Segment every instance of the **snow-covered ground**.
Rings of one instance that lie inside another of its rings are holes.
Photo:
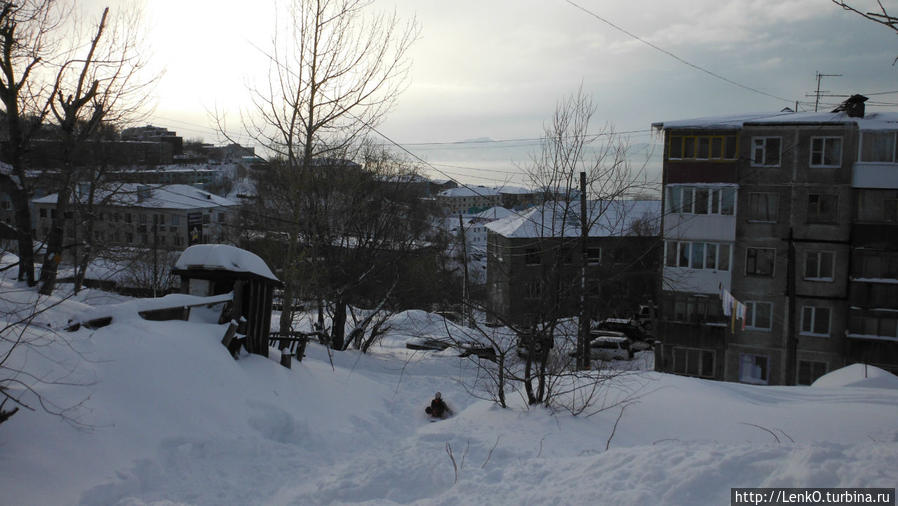
[[[219,343],[226,327],[192,322],[149,322],[122,310],[110,326],[95,330],[61,331],[67,321],[96,305],[121,302],[89,290],[40,314],[28,331],[32,346],[20,347],[7,364],[45,380],[19,376],[43,395],[51,411],[65,410],[64,417],[41,410],[21,410],[0,427],[0,502],[13,505],[274,504],[729,504],[730,487],[895,487],[898,482],[898,390],[895,379],[871,368],[865,381],[863,365],[836,372],[812,387],[765,387],[709,381],[646,371],[619,377],[601,398],[609,404],[624,394],[634,399],[621,414],[619,406],[588,417],[526,407],[518,395],[509,395],[512,407],[504,410],[468,394],[473,365],[451,352],[413,352],[402,345],[410,338],[445,333],[441,317],[412,311],[394,318],[391,334],[367,356],[353,351],[329,354],[321,346],[310,344],[307,358],[289,370],[262,356],[244,356],[236,362]],[[33,291],[6,280],[0,287],[3,308],[33,302]],[[422,409],[439,390],[457,415],[429,424]]]

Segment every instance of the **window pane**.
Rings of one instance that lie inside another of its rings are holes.
[[[686,367],[686,350],[677,348],[674,348],[674,373],[685,373]]]
[[[688,187],[683,187],[682,204],[682,213],[693,213],[693,204],[694,188]]]
[[[710,150],[710,137],[703,136],[698,138],[698,148],[696,158],[701,159],[708,159]]]
[[[817,307],[814,310],[814,333],[829,335],[829,319],[830,313],[829,308]]]
[[[862,133],[862,153],[861,157],[862,161],[875,162],[891,162],[893,159],[893,154],[895,142],[895,137],[893,132],[872,132],[868,131]]]
[[[820,252],[819,257],[819,277],[824,278],[833,278],[834,253],[830,252]]]
[[[722,158],[722,151],[723,137],[713,137],[711,140],[711,158],[716,159]]]
[[[732,188],[725,188],[721,190],[721,214],[726,215],[734,215],[735,199],[735,190]]]
[[[695,208],[694,210],[695,214],[708,214],[708,208],[709,190],[706,188],[697,188],[695,191]]]
[[[677,264],[677,243],[674,241],[666,241],[666,257],[665,264],[666,266],[675,267]]]
[[[811,165],[821,165],[823,162],[823,138],[812,138],[811,155]]]
[[[765,165],[780,165],[780,138],[766,138],[766,154]]]
[[[806,252],[806,265],[805,278],[814,278],[818,277],[819,268],[818,261],[818,256],[816,252]]]
[[[736,136],[727,136],[725,139],[726,143],[725,150],[725,158],[730,159],[735,159],[737,152],[737,140]]]
[[[720,244],[719,246],[718,265],[718,269],[724,271],[728,271],[729,267],[730,259],[730,245],[726,244]]]
[[[669,208],[669,212],[673,213],[677,213],[681,212],[682,206],[681,194],[682,192],[680,187],[671,187],[668,192]]]
[[[687,365],[686,374],[691,375],[698,375],[699,371],[699,350],[688,350],[687,357]]]
[[[753,139],[753,145],[752,164],[762,164],[764,160],[764,156],[765,146],[764,139]]]
[[[683,138],[680,136],[670,136],[669,154],[669,158],[677,159],[682,157],[682,142]]]
[[[690,242],[679,242],[679,267],[689,267]]]
[[[809,307],[802,307],[802,332],[812,332],[812,326],[813,308]]]
[[[713,243],[707,243],[705,246],[706,250],[705,263],[705,268],[712,269],[716,269],[717,244]]]
[[[841,166],[841,138],[828,138],[824,144],[823,160],[825,165],[836,166]]]
[[[683,158],[695,158],[695,137],[684,137],[684,149]]]
[[[721,190],[714,189],[716,190],[711,190],[710,195],[710,214],[720,214],[720,196]]]
[[[700,269],[704,268],[704,243],[692,243],[692,268],[696,269]]]
[[[767,329],[771,329],[772,304],[764,303],[755,303],[755,327]]]

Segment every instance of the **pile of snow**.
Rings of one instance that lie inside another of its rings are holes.
[[[829,388],[834,387],[861,387],[898,389],[898,377],[891,373],[880,368],[870,365],[858,363],[833,371],[822,376],[815,381],[812,385],[814,387]]]
[[[237,272],[246,272],[277,281],[279,281],[263,260],[256,254],[233,246],[221,244],[201,244],[188,247],[181,255],[175,265],[175,269],[193,269],[198,268],[214,270],[219,269]]]
[[[385,343],[366,356],[353,351],[332,353],[311,342],[305,359],[288,370],[266,357],[243,355],[235,362],[220,343],[227,326],[183,321],[152,322],[132,317],[99,329],[55,333],[36,324],[29,329],[42,346],[16,349],[7,366],[26,369],[43,381],[26,380],[65,416],[23,409],[0,426],[0,489],[7,504],[328,504],[332,503],[503,504],[727,504],[731,487],[894,487],[898,476],[898,389],[768,387],[716,382],[651,372],[620,376],[600,393],[597,407],[609,408],[585,417],[528,406],[519,395],[509,390],[510,409],[496,408],[469,381],[479,373],[476,362],[436,352],[397,357],[392,353],[403,340],[446,332],[443,318],[416,310],[393,316]],[[457,415],[429,424],[422,409],[439,390]],[[80,302],[58,300],[41,315],[41,322],[56,322],[87,308]],[[35,291],[8,283],[0,287],[26,305]]]

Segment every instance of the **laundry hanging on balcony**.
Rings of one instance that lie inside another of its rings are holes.
[[[745,330],[745,325],[747,314],[747,307],[736,299],[732,294],[720,285],[720,296],[722,301],[723,315],[731,317],[731,333],[735,333],[736,322],[737,318],[742,320],[742,325],[741,330]]]

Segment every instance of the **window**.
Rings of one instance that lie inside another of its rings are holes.
[[[861,161],[868,162],[883,162],[890,163],[894,161],[895,155],[895,132],[877,132],[868,131],[862,132],[861,151]]]
[[[798,366],[798,376],[797,383],[800,385],[811,385],[815,380],[827,373],[827,364],[824,362],[808,361],[800,360]]]
[[[750,301],[745,303],[746,307],[746,318],[745,325],[746,329],[768,331],[772,329],[772,314],[773,304],[770,302],[764,302]]]
[[[773,276],[775,256],[775,249],[771,248],[747,248],[746,253],[746,275],[765,276]]]
[[[601,248],[593,247],[589,247],[591,248],[587,248],[587,262],[590,264],[596,264],[600,263],[601,259]]]
[[[882,316],[876,313],[867,315],[853,314],[850,320],[850,332],[854,334],[883,337],[894,338],[898,337],[898,319],[893,315]]]
[[[781,154],[781,137],[756,137],[752,139],[752,151],[751,166],[762,166],[775,167],[780,166]]]
[[[178,226],[180,223],[180,216],[178,215],[172,215],[171,218],[171,225]]]
[[[147,222],[147,215],[142,213],[138,215],[138,223],[140,224],[144,224],[144,226]],[[130,223],[129,219],[125,221]]]
[[[714,377],[714,352],[710,350],[690,349],[676,347],[674,350],[674,355],[673,372],[680,374],[703,377]]]
[[[540,280],[531,280],[526,285],[526,298],[531,299],[539,299],[542,294],[542,286]]]
[[[826,307],[808,306],[802,307],[802,321],[801,334],[821,336],[829,336],[830,332],[830,309]]]
[[[733,135],[705,135],[691,136],[673,135],[669,136],[668,159],[718,160],[735,160],[737,151],[737,137]]]
[[[226,221],[226,217],[225,213],[218,213],[218,221],[219,223],[223,223]]]
[[[45,208],[41,208],[39,211],[40,217],[42,218],[46,218],[47,216],[47,209]]]
[[[744,354],[740,354],[739,379],[742,382],[756,384],[767,384],[769,380],[768,357],[762,355]]]
[[[805,279],[817,281],[833,281],[833,276],[835,253],[831,251],[807,251],[805,257]]]
[[[538,249],[534,248],[528,248],[525,252],[525,265],[540,265],[541,261]]]
[[[812,137],[811,142],[811,146],[810,167],[841,167],[841,153],[842,141],[841,137]]]
[[[668,212],[686,214],[710,214],[735,215],[735,188],[730,187],[720,188],[680,186],[669,186],[668,191]]]
[[[727,271],[729,267],[729,256],[730,248],[728,244],[708,243],[701,242],[665,241],[665,267],[679,267],[697,269],[706,269]]]
[[[125,223],[132,223],[132,217],[131,213],[125,213],[124,215],[124,219]]]
[[[208,214],[203,214],[202,219],[203,224],[210,224],[211,222],[211,216]]]
[[[133,234],[129,232],[128,231],[125,235],[126,242],[129,243],[133,243]]]
[[[898,222],[898,199],[884,199],[883,204],[883,220],[887,222]]]
[[[808,197],[808,204],[807,219],[808,223],[830,223],[836,221],[836,216],[838,200],[837,195],[817,194],[811,193]]]
[[[748,219],[751,221],[758,221],[775,223],[777,221],[778,193],[764,193],[754,192],[749,194],[749,200]]]

